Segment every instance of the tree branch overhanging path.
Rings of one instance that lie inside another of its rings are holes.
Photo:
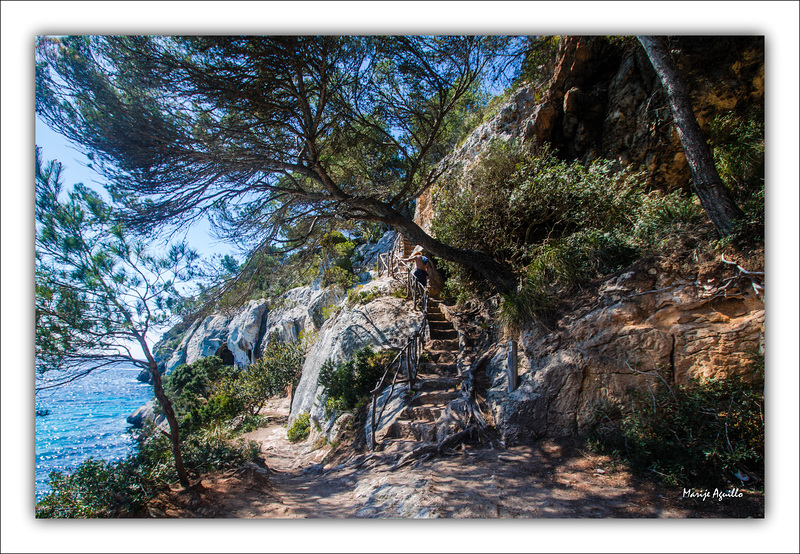
[[[280,241],[299,248],[310,235],[309,229],[348,220],[386,223],[436,256],[472,268],[503,293],[515,289],[516,280],[510,266],[487,253],[443,244],[419,227],[409,215],[412,203],[433,184],[443,169],[440,163],[449,148],[447,130],[455,111],[502,56],[509,56],[509,37],[88,37],[40,38],[37,49],[36,111],[49,125],[87,150],[108,180],[112,194],[126,206],[126,223],[143,232],[158,224],[179,225],[210,212],[224,235],[245,242],[254,254]]]

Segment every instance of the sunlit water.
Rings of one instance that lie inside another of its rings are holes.
[[[122,459],[132,452],[136,441],[129,432],[131,426],[125,421],[128,416],[153,396],[151,386],[135,380],[140,370],[133,368],[116,368],[93,374],[55,390],[37,394],[37,408],[49,410],[49,415],[35,417],[36,447],[36,461],[35,484],[37,501],[49,491],[48,476],[52,470],[71,471],[90,457],[111,461]]]

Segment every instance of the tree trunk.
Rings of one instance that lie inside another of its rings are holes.
[[[454,247],[440,242],[431,236],[409,218],[404,217],[387,205],[372,205],[372,212],[380,216],[379,220],[392,226],[414,243],[420,245],[432,255],[473,269],[489,282],[500,293],[507,293],[516,291],[517,285],[516,277],[509,267],[482,251]]]
[[[721,235],[726,236],[732,232],[735,220],[744,214],[735,203],[720,178],[715,167],[710,149],[704,137],[694,114],[688,92],[668,52],[659,37],[645,36],[637,36],[666,91],[680,139],[693,177],[695,190],[703,207]]]
[[[158,369],[157,363],[147,348],[143,346],[148,361],[148,365],[153,381],[154,394],[163,410],[169,426],[170,431],[169,436],[176,468],[181,485],[186,489],[191,485],[183,463],[180,446],[178,422],[171,402],[164,391],[161,378]]]

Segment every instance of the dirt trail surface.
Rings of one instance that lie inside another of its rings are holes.
[[[608,457],[587,452],[578,445],[545,441],[533,446],[518,446],[502,450],[466,445],[444,456],[390,470],[398,455],[388,452],[348,454],[341,446],[337,456],[328,445],[314,450],[312,440],[294,445],[287,440],[285,425],[289,408],[288,399],[272,401],[265,412],[271,424],[243,436],[260,444],[267,469],[253,464],[245,468],[207,475],[190,492],[175,490],[151,503],[150,514],[155,517],[269,518],[687,518],[700,517],[723,518],[763,517],[763,494],[745,491],[737,498],[685,498],[683,488],[668,488],[635,476]]]

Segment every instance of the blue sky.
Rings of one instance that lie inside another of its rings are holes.
[[[45,162],[54,159],[62,163],[64,169],[63,174],[64,185],[69,186],[76,183],[82,183],[104,193],[104,198],[109,199],[103,188],[105,181],[103,177],[88,166],[89,160],[81,153],[79,149],[64,137],[48,127],[40,118],[35,117],[35,144],[42,148],[42,155]],[[216,239],[211,235],[208,223],[204,221],[195,225],[187,232],[186,239],[189,245],[196,250],[203,257],[209,257],[215,254],[220,255],[230,254],[237,258],[241,263],[242,257],[232,245],[224,243]]]

